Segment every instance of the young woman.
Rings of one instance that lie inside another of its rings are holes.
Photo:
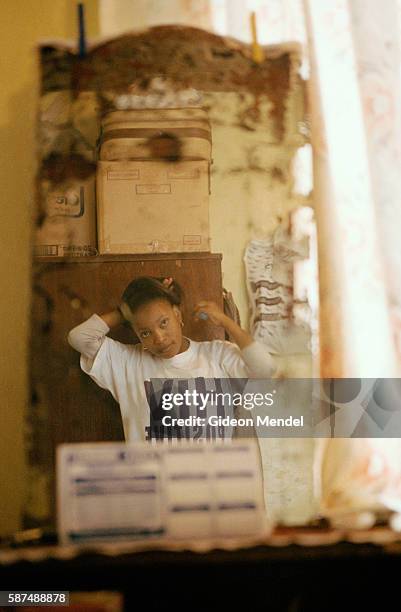
[[[80,366],[100,386],[110,391],[120,405],[126,441],[145,440],[150,417],[150,412],[143,381],[155,378],[193,379],[198,377],[209,378],[270,378],[275,370],[273,359],[264,345],[256,341],[225,314],[214,302],[200,301],[192,314],[197,320],[208,318],[213,324],[223,326],[237,344],[220,340],[196,342],[184,336],[182,332],[183,322],[180,309],[181,289],[171,278],[161,279],[150,277],[140,277],[131,282],[123,293],[121,306],[110,312],[100,315],[94,314],[87,320],[70,331],[68,338],[70,345],[81,353]],[[125,321],[129,322],[140,342],[135,345],[125,345],[106,336],[110,330],[120,325]]]

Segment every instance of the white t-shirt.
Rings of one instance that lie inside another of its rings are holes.
[[[271,377],[275,369],[273,361],[265,346],[255,341],[241,351],[238,346],[230,342],[218,340],[201,342],[189,340],[189,349],[169,359],[155,356],[144,350],[141,344],[127,345],[114,340],[104,335],[110,330],[107,325],[97,314],[92,317],[71,331],[68,338],[71,345],[81,352],[80,364],[83,371],[89,375],[99,386],[110,391],[120,406],[126,441],[145,440],[145,432],[150,420],[150,412],[143,381],[154,378],[180,378],[191,379],[199,377],[208,378],[266,378]]]

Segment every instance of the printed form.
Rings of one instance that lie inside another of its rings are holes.
[[[57,460],[58,522],[60,542],[66,544],[100,541],[165,539],[170,540],[190,538],[202,539],[252,536],[264,533],[267,527],[258,447],[254,440],[225,443],[204,443],[182,442],[178,444],[114,443],[65,444],[59,447]]]

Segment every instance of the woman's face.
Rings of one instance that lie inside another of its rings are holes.
[[[181,323],[182,319],[180,310],[176,306],[172,306],[167,300],[162,299],[158,299],[143,305],[132,314],[132,326],[140,341],[144,348],[154,355],[165,359],[173,357],[185,349],[185,340],[182,334],[182,327]]]

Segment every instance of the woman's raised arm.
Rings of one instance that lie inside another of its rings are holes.
[[[117,308],[111,312],[100,315],[94,314],[87,320],[75,327],[70,331],[67,338],[70,345],[84,356],[93,359],[99,350],[107,333],[112,329],[123,323],[124,319]]]

